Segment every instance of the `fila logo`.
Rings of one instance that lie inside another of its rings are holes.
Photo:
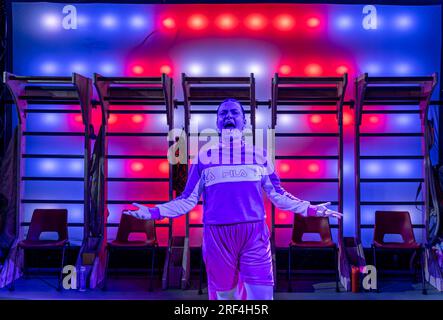
[[[247,174],[245,170],[242,169],[238,171],[236,170],[234,170],[224,171],[222,175],[224,177],[222,178],[231,177],[247,177]]]

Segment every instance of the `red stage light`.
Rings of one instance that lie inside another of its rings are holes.
[[[144,167],[142,163],[138,162],[135,162],[131,164],[131,169],[134,171],[138,172],[142,170],[143,170]]]
[[[305,74],[309,75],[310,76],[317,76],[321,75],[323,71],[321,66],[317,64],[310,64],[305,67]]]
[[[139,75],[143,73],[144,72],[144,68],[142,66],[138,65],[134,66],[132,69],[133,73]]]
[[[379,117],[375,116],[371,116],[369,119],[370,123],[375,124],[377,124],[379,121]]]
[[[164,65],[160,67],[160,72],[163,73],[167,74],[168,75],[170,74],[172,70],[170,66],[166,65]]]
[[[319,115],[314,115],[310,117],[310,122],[314,124],[317,124],[321,122],[322,121],[322,117]]]
[[[259,14],[250,14],[246,19],[246,25],[249,29],[254,30],[262,30],[266,25],[267,24],[266,19],[263,15]]]
[[[308,171],[314,173],[315,173],[319,172],[320,168],[318,164],[313,163],[308,166]]]
[[[132,121],[135,123],[139,123],[143,122],[144,119],[142,115],[135,115],[132,117]]]
[[[198,212],[196,211],[191,211],[190,214],[190,219],[193,220],[197,220],[199,216]]]
[[[279,17],[278,15],[274,21],[274,24],[277,29],[281,31],[289,31],[293,29],[295,25],[295,21],[292,16],[288,15],[280,15]]]
[[[315,28],[319,26],[320,24],[320,20],[318,18],[312,17],[307,20],[307,26],[311,28]]]
[[[352,115],[348,112],[344,112],[343,115],[343,124],[346,125],[350,125],[352,122]]]
[[[158,166],[160,172],[163,173],[169,173],[169,165],[168,161],[162,161],[159,166],[159,168]]]
[[[118,119],[116,115],[115,114],[111,114],[110,116],[109,114],[108,123],[109,124],[114,124],[116,123]]]
[[[191,29],[196,30],[201,30],[207,27],[208,23],[208,19],[203,15],[199,14],[194,14],[196,15],[192,15],[188,20],[188,25]]]
[[[336,73],[340,75],[342,75],[348,72],[348,68],[346,66],[342,65],[343,66],[339,66],[336,70]]]
[[[233,29],[238,25],[238,21],[236,17],[230,14],[224,14],[217,17],[216,22],[216,24],[220,29],[225,30],[229,30]]]
[[[174,19],[172,18],[168,18],[164,19],[162,23],[164,27],[168,29],[172,29],[176,27],[176,23]]]
[[[280,166],[280,172],[284,173],[285,172],[289,172],[290,168],[290,166],[288,164],[284,163],[283,162]]]
[[[74,118],[75,121],[78,122],[82,122],[83,121],[82,116],[83,115],[76,115]]]
[[[291,73],[292,69],[289,65],[282,65],[279,69],[279,73],[284,74],[282,75],[287,75]]]
[[[283,212],[280,212],[278,215],[279,220],[286,220],[287,218],[287,214]]]

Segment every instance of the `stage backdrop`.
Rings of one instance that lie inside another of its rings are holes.
[[[136,76],[167,74],[174,78],[177,99],[182,100],[181,73],[198,76],[246,76],[254,72],[257,84],[256,97],[264,102],[271,98],[271,78],[276,71],[283,76],[336,76],[348,72],[349,78],[346,100],[354,97],[354,78],[365,71],[374,76],[429,75],[440,70],[441,48],[441,11],[439,6],[329,5],[268,4],[172,5],[122,4],[13,3],[13,72],[20,75],[69,75],[73,71],[89,77],[95,72],[103,75]],[[65,207],[69,209],[70,239],[78,244],[82,237],[82,228],[74,224],[83,222],[82,204],[84,186],[80,182],[26,181],[24,191],[25,222],[29,222],[34,207]],[[168,199],[168,183],[109,182],[109,223],[119,223],[121,210],[134,200],[161,201]],[[346,236],[355,234],[353,110],[346,106],[344,115],[345,151],[344,169],[345,183],[344,222]],[[364,160],[362,164],[362,178],[421,177],[421,162],[417,160]],[[82,159],[58,159],[57,158],[26,159],[25,176],[44,176],[79,177],[83,174]],[[167,148],[166,138],[109,137],[109,151],[110,155],[165,155]],[[151,177],[164,178],[168,176],[168,164],[162,160],[113,160],[109,161],[109,177]],[[27,137],[26,152],[30,154],[82,154],[81,137],[31,136]],[[277,161],[277,169],[282,177],[333,177],[337,175],[337,160],[293,161]],[[364,115],[362,132],[415,132],[420,129],[417,115]],[[403,183],[393,184],[373,183],[362,186],[362,201],[414,201],[418,183]],[[159,115],[111,115],[110,132],[165,132],[167,128],[165,118]],[[58,114],[28,114],[27,131],[77,132],[82,130],[80,115]],[[280,118],[278,131],[283,132],[330,132],[336,129],[335,117],[328,115],[315,116],[295,115]],[[298,139],[278,138],[277,154],[336,154],[336,140],[309,138]],[[421,146],[418,138],[396,138],[388,144],[381,144],[375,139],[366,142],[362,154],[419,154]],[[309,200],[337,200],[336,185],[327,183],[287,183],[283,185],[298,197]],[[420,206],[367,206],[362,209],[362,224],[372,224],[375,209],[408,209],[415,224],[423,224]],[[262,105],[257,114],[257,128],[267,128],[270,124],[270,110]],[[192,116],[200,127],[214,127],[214,115]],[[288,246],[290,229],[278,229],[277,246]],[[291,224],[293,214],[277,211],[277,223]],[[201,222],[201,206],[190,213],[191,223]],[[200,229],[191,232],[191,245],[200,245]],[[364,245],[369,245],[372,237],[372,228],[363,230]],[[176,127],[182,128],[183,114],[180,107],[176,112]],[[159,229],[161,245],[166,245],[167,229]],[[183,218],[174,229],[174,234],[183,234]],[[98,107],[94,112],[96,132],[100,115]],[[115,226],[108,228],[110,240],[115,237],[116,230]],[[38,105],[34,108],[56,108]],[[53,200],[66,202],[54,205]],[[268,202],[268,220],[270,216],[270,206]],[[419,228],[416,235],[421,239]]]

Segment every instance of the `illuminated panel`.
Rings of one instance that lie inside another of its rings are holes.
[[[74,71],[90,77],[94,71],[106,75],[138,76],[168,74],[175,79],[177,99],[182,99],[180,74],[185,71],[188,75],[226,76],[255,74],[257,99],[270,100],[270,80],[274,73],[295,76],[336,76],[348,72],[351,85],[357,75],[367,71],[372,75],[424,75],[440,70],[440,29],[434,27],[442,24],[438,6],[390,6],[286,4],[148,5],[126,4],[76,4],[63,14],[66,4],[48,3],[13,3],[13,73],[32,75],[67,75]],[[344,107],[344,142],[345,234],[353,234],[354,223],[353,110]],[[293,137],[279,137],[275,152],[280,155],[319,155],[333,155],[337,153],[337,138]],[[134,155],[147,154],[165,156],[168,147],[164,137],[125,137],[109,136],[109,155]],[[412,137],[375,138],[362,137],[362,154],[412,155],[421,154],[420,138]],[[82,137],[27,137],[26,153],[79,154],[83,151]],[[133,131],[160,132],[165,128],[164,117],[144,114],[136,115],[112,114],[109,120],[109,132]],[[364,115],[362,130],[366,132],[413,132],[418,128],[416,115],[394,116]],[[165,166],[143,160],[125,161],[113,159],[109,163],[109,170],[113,177],[146,177],[147,173],[163,177]],[[334,126],[334,115],[293,116],[289,119],[278,120],[283,129],[302,132],[328,132]],[[77,113],[66,117],[31,114],[29,118],[29,130],[59,131],[59,129],[77,131],[82,126]],[[62,174],[59,168],[67,166],[64,175],[72,174],[70,170],[80,170],[79,161],[27,159],[25,167],[27,174],[37,176]],[[294,167],[287,163],[278,168],[306,176],[315,176],[336,166],[323,161],[306,166]],[[391,161],[385,169],[393,176],[409,173],[418,178],[420,169],[413,160],[406,163]],[[268,128],[270,115],[267,107],[260,108],[257,117],[257,128]],[[191,121],[199,121],[199,128],[213,127],[214,115],[192,116]],[[183,114],[180,108],[175,111],[176,127],[182,128]],[[376,165],[368,162],[363,172],[371,175]],[[354,87],[349,84],[346,99],[353,99]],[[116,183],[110,185],[110,193],[116,193],[118,188]],[[94,119],[98,119],[99,109],[94,109]],[[404,189],[408,195],[411,189]]]
[[[162,156],[166,156],[168,148],[166,141],[166,137],[131,137],[131,139],[127,139],[127,137],[122,137],[112,136],[108,138],[109,146],[108,150],[110,155],[131,155],[148,154]]]
[[[49,158],[45,159],[25,159],[25,176],[36,177],[82,177],[83,173],[83,159],[54,159]]]
[[[24,214],[24,220],[27,222],[31,222],[32,214],[35,209],[68,209],[69,214],[68,217],[68,223],[83,223],[83,205],[79,204],[23,204]]]

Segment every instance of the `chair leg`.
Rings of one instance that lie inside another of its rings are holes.
[[[58,282],[57,291],[61,291],[63,278],[63,270],[65,262],[65,257],[66,245],[64,245],[62,249],[61,269],[60,272]]]
[[[414,252],[411,257],[409,264],[409,269],[412,275],[412,281],[413,283],[417,283],[419,280],[418,275],[418,271],[420,271],[418,265],[418,259],[422,259],[420,255],[417,259],[417,251],[414,251]]]
[[[202,290],[203,274],[203,254],[202,252],[200,263],[199,280],[199,282],[198,295],[202,295]]]
[[[151,268],[150,280],[149,287],[149,291],[152,292],[153,290],[153,281],[154,275],[155,257],[155,246],[153,246],[152,251]]]
[[[8,289],[10,291],[14,291],[15,289],[15,282],[17,266],[17,262],[19,255],[20,248],[21,247],[17,246],[14,260],[14,264],[13,277]]]
[[[107,247],[106,251],[107,258],[106,256],[105,270],[105,274],[102,287],[101,290],[106,291],[107,289],[107,282],[109,274],[109,263],[111,254],[110,250],[111,251],[110,247]]]
[[[424,271],[425,265],[425,258],[426,260],[425,254],[425,250],[426,249],[422,248],[419,250],[420,258],[421,275],[422,281],[422,294],[426,295],[427,293],[426,283],[425,274],[425,269]]]
[[[372,245],[373,261],[374,266],[376,271],[376,292],[378,293],[380,292],[379,285],[379,273],[377,268],[376,255],[376,249],[374,245]]]
[[[288,269],[287,274],[288,288],[288,292],[292,292],[291,275],[291,271],[292,253],[292,246],[289,246],[288,255]]]
[[[421,252],[414,251],[412,255],[411,256],[409,263],[409,269],[413,277],[412,278],[413,283],[415,283],[418,281],[417,270],[418,272],[417,261],[418,261],[417,257],[417,253],[421,254],[419,253]],[[421,259],[421,257],[418,258]]]
[[[333,249],[334,254],[335,272],[336,291],[336,292],[340,292],[339,285],[339,273],[338,262],[339,264],[338,255],[338,251],[337,247],[334,247],[334,251]]]

